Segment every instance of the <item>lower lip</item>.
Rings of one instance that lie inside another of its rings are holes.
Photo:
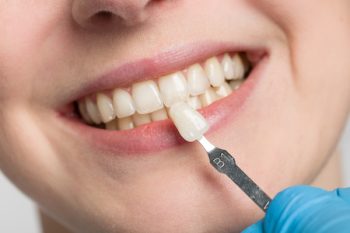
[[[71,118],[63,117],[63,120],[71,127],[69,127],[77,137],[81,137],[91,145],[101,151],[120,155],[139,156],[149,155],[156,152],[178,146],[182,144],[186,143],[179,134],[172,122],[168,120],[154,122],[131,130],[117,131],[110,131],[89,126],[77,120]],[[261,76],[268,59],[265,55],[255,67],[246,81],[241,86],[238,90],[234,91],[231,95],[216,102],[201,110],[200,111],[208,122],[210,130],[205,134],[208,135],[226,125],[227,122],[233,122],[241,111],[244,104],[253,91],[258,81]]]

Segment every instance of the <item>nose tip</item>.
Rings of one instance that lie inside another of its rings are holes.
[[[132,26],[146,21],[149,16],[147,10],[149,4],[154,1],[155,2],[160,0],[93,0],[74,0],[72,8],[72,12],[73,18],[77,24],[84,28],[92,26],[96,23],[96,19],[110,19],[109,21],[118,22],[128,26]]]

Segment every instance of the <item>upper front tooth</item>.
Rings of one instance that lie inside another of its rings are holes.
[[[87,111],[85,102],[81,100],[77,102],[79,103],[78,104],[79,112],[85,121],[86,123],[91,124],[93,122],[89,115]]]
[[[231,80],[234,79],[235,75],[233,62],[231,58],[228,54],[225,54],[223,58],[221,63],[224,73],[225,77],[227,80]]]
[[[163,98],[164,104],[168,107],[177,102],[183,101],[187,99],[188,95],[188,92],[186,80],[182,72],[178,72],[173,74],[165,76],[159,79],[158,83],[160,88],[160,91]]]
[[[112,101],[109,97],[104,94],[99,93],[98,95],[97,93],[97,106],[101,115],[102,120],[105,124],[106,123],[112,120],[115,116],[114,109]]]
[[[205,70],[209,80],[212,86],[216,87],[221,85],[225,80],[223,71],[221,65],[216,57],[215,57],[208,59],[205,63]]]
[[[206,91],[206,89],[210,87],[210,84],[208,79],[203,69],[200,64],[196,64],[189,67],[187,73],[187,77],[189,93],[193,96],[196,96],[202,94]]]
[[[234,65],[234,69],[235,75],[234,79],[243,79],[244,77],[245,69],[244,64],[241,58],[238,54],[235,54],[235,55],[232,59]]]
[[[115,112],[118,118],[124,118],[132,115],[135,113],[135,109],[133,101],[131,96],[127,91],[120,89],[116,89],[113,93],[113,102],[115,110]]]
[[[132,94],[137,112],[141,114],[147,114],[158,110],[162,108],[163,108],[163,102],[162,102],[158,88],[155,82],[151,80],[143,82],[133,84],[132,89]]]
[[[102,121],[100,114],[97,107],[93,101],[89,98],[86,98],[85,102],[86,106],[87,113],[88,113],[90,117],[95,124],[100,124]]]

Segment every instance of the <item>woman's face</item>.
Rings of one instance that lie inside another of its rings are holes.
[[[220,73],[215,67],[215,62],[205,64],[205,60],[216,56],[220,63],[226,52],[232,55],[239,52],[245,54],[253,68],[244,83],[228,97],[210,104],[202,110],[211,127],[206,137],[215,144],[235,154],[236,162],[271,196],[286,186],[298,183],[309,183],[315,178],[334,148],[349,108],[350,88],[350,0],[327,1],[229,0],[214,1],[208,0],[177,1],[119,0],[18,0],[0,2],[0,101],[1,111],[0,168],[14,183],[37,202],[45,213],[77,232],[183,232],[194,233],[215,232],[222,233],[239,231],[262,216],[262,212],[234,185],[210,166],[205,151],[196,143],[183,143],[169,120],[152,122],[137,127],[137,116],[130,117],[135,128],[130,130],[107,131],[84,123],[75,107],[77,102],[85,103],[88,96],[91,100],[89,107],[82,104],[82,109],[94,114],[96,93],[104,92],[108,97],[116,87],[131,92],[133,101],[146,111],[155,111],[154,102],[146,103],[155,93],[150,91],[153,86],[141,82],[141,94],[133,84],[151,79],[159,84],[159,77],[181,70],[188,79],[189,66],[198,63],[216,78]],[[109,105],[102,103],[96,115],[104,111],[104,120],[108,120]],[[177,95],[176,85],[171,85],[164,91]],[[199,96],[200,103],[217,88]],[[127,94],[121,103],[127,103]]]

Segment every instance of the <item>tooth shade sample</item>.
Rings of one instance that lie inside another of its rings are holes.
[[[112,121],[106,123],[105,128],[108,130],[118,130],[118,119],[116,119]]]
[[[118,119],[118,126],[119,130],[126,130],[133,129],[134,127],[133,119],[131,117],[128,117],[124,118]]]
[[[97,106],[101,116],[103,122],[105,123],[110,121],[114,119],[115,116],[114,109],[112,101],[109,97],[104,94],[100,94],[97,94]]]
[[[151,117],[152,121],[159,121],[163,120],[168,119],[168,116],[166,111],[164,108],[155,112],[151,113]]]
[[[85,103],[86,104],[86,108],[87,112],[92,120],[95,124],[100,124],[102,121],[100,114],[97,107],[90,98],[86,98]]]
[[[205,69],[206,73],[211,85],[215,87],[220,86],[224,81],[225,83],[225,79],[223,71],[221,65],[216,57],[215,57],[208,59],[205,63]]]
[[[192,142],[201,138],[206,131],[207,131],[209,127],[206,121],[203,116],[188,105],[188,104],[181,102],[172,105],[169,112],[170,117],[178,130],[181,136],[187,141]]]
[[[137,113],[132,116],[133,120],[135,126],[139,126],[150,123],[152,122],[151,117],[149,114],[137,114]]]
[[[136,109],[139,114],[147,114],[158,110],[162,108],[163,108],[163,102],[162,102],[158,88],[155,82],[151,80],[143,82],[137,83],[132,86],[132,95]]]
[[[212,88],[209,88],[205,93],[200,96],[201,104],[202,102],[202,107],[205,107],[216,101],[219,97]]]
[[[226,80],[230,80],[234,79],[235,75],[234,69],[234,65],[231,58],[228,54],[225,54],[223,58],[221,63],[222,67]]]
[[[201,108],[202,106],[202,105],[201,101],[199,97],[195,96],[196,97],[189,97],[187,101],[188,105],[192,107],[192,108],[196,110]]]
[[[165,106],[169,107],[173,104],[177,102],[183,101],[187,99],[188,95],[187,83],[185,78],[181,71],[176,73],[172,74],[162,77],[158,80],[158,83],[163,101],[165,105]]]
[[[225,97],[232,93],[232,90],[229,84],[225,82],[219,87],[214,88],[216,93],[219,97]]]
[[[232,59],[234,66],[235,77],[234,78],[235,80],[242,79],[244,78],[244,74],[245,70],[244,64],[241,58],[237,53]]]
[[[81,100],[82,101],[78,101],[78,104],[79,112],[83,118],[86,123],[91,124],[92,122],[91,118],[89,116],[88,111],[87,113],[85,102]]]
[[[196,96],[204,93],[206,89],[210,87],[210,84],[208,79],[206,76],[205,72],[202,67],[198,64],[196,64],[189,67],[187,73],[187,79],[189,94],[193,96]]]
[[[116,89],[113,93],[113,103],[115,112],[117,117],[120,118],[124,118],[132,115],[135,113],[135,109],[132,97],[131,96],[127,91],[120,89]]]

